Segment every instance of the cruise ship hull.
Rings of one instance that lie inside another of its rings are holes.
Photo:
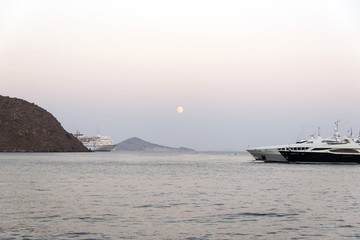
[[[108,152],[115,148],[116,145],[104,145],[100,146],[94,149],[93,151],[98,152]]]

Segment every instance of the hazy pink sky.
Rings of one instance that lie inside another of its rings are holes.
[[[74,132],[78,129],[88,135],[95,134],[97,127],[103,135],[110,135],[116,143],[134,136],[157,143],[176,147],[183,146],[203,150],[243,150],[248,146],[268,145],[294,142],[304,126],[309,134],[321,126],[324,137],[330,134],[335,120],[340,119],[343,133],[352,126],[356,134],[360,129],[360,2],[355,0],[291,1],[286,0],[260,1],[165,0],[149,1],[55,1],[0,1],[0,94],[24,99],[33,102],[51,112],[62,124],[67,131]],[[175,112],[178,106],[184,106],[183,114]]]

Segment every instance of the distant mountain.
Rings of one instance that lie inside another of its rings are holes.
[[[20,99],[0,96],[0,152],[84,152],[89,150],[76,138],[71,134],[65,131],[61,125],[53,115],[36,105]]]
[[[117,144],[113,151],[142,151],[163,152],[195,152],[195,150],[183,147],[177,148],[169,147],[151,143],[136,137],[134,137],[126,140]]]

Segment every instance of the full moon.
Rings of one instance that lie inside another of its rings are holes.
[[[179,106],[177,109],[178,114],[179,113],[182,113],[183,111],[183,107]]]

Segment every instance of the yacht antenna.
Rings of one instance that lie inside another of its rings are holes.
[[[335,123],[336,127],[335,128],[335,134],[334,132],[335,138],[340,136],[339,133],[338,129],[340,128],[338,127],[339,125],[340,120],[337,120]]]
[[[100,132],[98,126],[96,126],[96,135],[99,136],[100,136]]]

